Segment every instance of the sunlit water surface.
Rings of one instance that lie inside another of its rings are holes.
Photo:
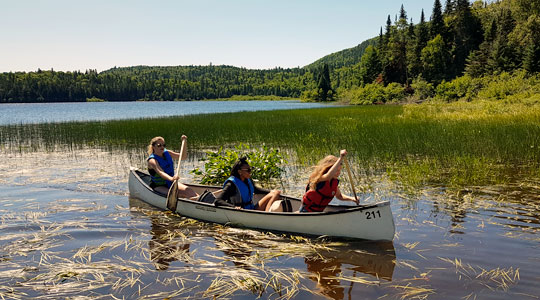
[[[181,101],[165,102],[161,101],[127,102],[86,102],[64,103],[32,103],[10,104],[0,104],[0,125],[44,123],[52,122],[85,121],[97,121],[161,117],[166,116],[179,116],[210,113],[217,113],[247,111],[264,111],[286,109],[311,108],[329,106],[329,104],[313,103],[304,103],[295,100],[275,101],[254,101]]]
[[[540,294],[540,182],[524,182],[514,186],[477,187],[453,192],[441,187],[427,187],[409,196],[383,176],[375,179],[357,178],[362,201],[391,200],[397,234],[391,243],[318,239],[241,229],[199,222],[150,207],[128,195],[127,178],[129,166],[144,167],[144,153],[106,152],[94,148],[64,153],[57,152],[5,153],[0,168],[0,276],[0,297],[8,299],[89,297],[93,299],[198,299],[202,298],[271,299],[538,299]],[[308,175],[307,170],[290,167],[281,187],[287,194],[299,196]],[[187,171],[201,165],[196,158],[201,154],[193,151],[182,172],[186,182],[196,181]]]

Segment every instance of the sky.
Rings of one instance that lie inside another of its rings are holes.
[[[434,0],[393,1],[389,0],[237,0],[110,0],[0,0],[0,72],[48,70],[65,71],[106,70],[111,68],[143,65],[154,66],[201,65],[229,65],[251,69],[262,69],[303,67],[326,55],[355,46],[367,39],[377,36],[390,14],[392,22],[403,4],[409,19],[418,24],[422,8],[428,21],[431,14]]]

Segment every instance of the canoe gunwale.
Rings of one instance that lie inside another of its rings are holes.
[[[270,212],[254,210],[242,210],[243,213],[267,214],[270,215],[285,215],[306,216],[329,215],[347,214],[352,212],[365,210],[390,205],[389,201],[385,201],[372,204],[355,206],[332,206],[341,209],[336,211],[316,212],[306,212],[302,213],[294,212]],[[201,205],[223,210],[228,210],[237,211],[238,209],[232,207],[222,206],[216,206],[212,204],[183,198],[178,198],[178,202],[185,202],[191,204]],[[132,168],[129,172],[134,173],[136,179],[149,191],[161,197],[165,198],[168,196],[157,192],[142,180],[138,173],[146,174],[137,169]],[[206,188],[207,187],[220,189],[222,187],[197,184],[186,184],[189,186],[194,186],[202,188]],[[295,201],[300,201],[299,198],[283,195],[283,199],[289,199]],[[167,210],[165,207],[161,209]]]

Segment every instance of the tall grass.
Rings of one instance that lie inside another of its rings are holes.
[[[335,107],[316,109],[210,114],[135,120],[6,126],[0,127],[0,135],[3,151],[30,151],[38,148],[55,149],[65,147],[72,149],[88,145],[108,149],[143,149],[153,136],[162,135],[172,149],[175,143],[180,144],[180,134],[186,134],[191,148],[207,149],[223,145],[232,147],[240,143],[257,146],[262,144],[289,151],[296,156],[295,161],[303,165],[312,164],[329,153],[336,154],[344,148],[349,151],[357,169],[370,169],[376,172],[387,172],[396,179],[416,184],[432,181],[456,184],[479,184],[508,181],[517,176],[538,176],[540,161],[540,105],[500,104],[492,102],[463,103],[458,102],[449,104],[431,104],[396,106]]]

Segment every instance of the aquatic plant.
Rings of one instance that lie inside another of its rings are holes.
[[[199,160],[204,162],[204,169],[196,168],[190,173],[201,177],[201,183],[206,184],[221,184],[230,176],[232,167],[237,160],[242,157],[247,157],[248,162],[252,168],[252,178],[267,182],[273,179],[279,179],[283,171],[282,165],[286,162],[279,150],[270,148],[265,145],[259,150],[251,148],[247,145],[241,144],[231,149],[224,149],[221,146],[218,151],[206,151],[206,156]]]

